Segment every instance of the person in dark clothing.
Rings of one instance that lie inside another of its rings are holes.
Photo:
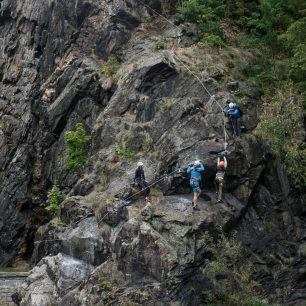
[[[215,179],[215,183],[217,198],[217,203],[220,203],[222,200],[222,191],[224,183],[225,169],[226,171],[227,165],[227,160],[225,156],[223,157],[223,161],[220,161],[220,156],[218,156],[217,165],[217,171]]]
[[[149,200],[150,189],[148,186],[148,184],[145,179],[144,169],[144,165],[142,162],[138,162],[137,164],[137,168],[135,172],[134,182],[137,184],[138,188],[142,191],[145,196],[145,200],[147,203],[150,199]]]

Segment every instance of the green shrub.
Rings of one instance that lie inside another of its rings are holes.
[[[198,18],[201,14],[205,12],[206,6],[203,4],[202,4],[200,0],[190,0],[186,1],[183,1],[181,5],[178,9],[181,19],[185,21],[196,22]]]
[[[49,192],[48,191],[49,204],[45,209],[50,212],[50,214],[54,217],[57,213],[60,207],[61,193],[59,188],[58,185],[55,184]]]
[[[103,278],[99,280],[99,284],[101,288],[105,291],[112,291],[113,287],[110,281],[104,278]]]
[[[237,294],[234,298],[234,304],[233,306],[269,306],[268,304],[257,298],[244,294]]]
[[[207,47],[221,47],[225,46],[225,44],[222,38],[218,35],[210,34],[211,35],[204,36],[202,40],[203,45]]]
[[[142,145],[142,150],[146,153],[150,152],[152,148],[153,144],[153,141],[151,137],[148,133],[145,132],[144,135],[144,139]]]
[[[209,290],[204,290],[202,294],[203,306],[215,306],[214,301],[214,297],[211,291]]]
[[[176,100],[175,98],[168,98],[168,100],[167,98],[162,106],[161,105],[161,110],[164,111],[168,110],[175,104]]]
[[[161,1],[159,0],[149,0],[149,6],[155,10],[160,13],[162,10]]]
[[[116,149],[116,153],[121,157],[124,159],[128,159],[135,156],[136,154],[137,153],[133,150],[128,148],[127,149],[125,145],[119,145]]]
[[[155,49],[158,50],[165,49],[165,44],[163,40],[157,40],[155,43]]]
[[[217,239],[213,239],[208,233],[205,234],[206,250],[211,254],[211,258],[207,262],[204,272],[211,282],[213,286],[213,294],[211,291],[207,290],[203,292],[203,300],[206,305],[241,306],[267,306],[254,296],[254,289],[258,284],[252,279],[255,269],[252,263],[243,257],[243,251],[240,243],[235,235],[228,237],[221,231]]]
[[[180,18],[184,21],[192,22],[197,24],[199,29],[202,33],[206,33],[213,34],[218,36],[222,35],[221,21],[224,16],[225,12],[225,6],[222,0],[211,1],[199,0],[187,0],[182,2],[181,6],[177,7],[180,14]]]
[[[67,131],[64,136],[67,146],[67,154],[65,158],[69,170],[76,170],[78,169],[85,163],[86,159],[86,147],[87,143],[91,140],[91,136],[87,135],[85,130],[82,124],[83,123],[77,123],[75,131]]]
[[[110,55],[110,56],[107,61],[101,61],[102,68],[101,69],[101,73],[106,76],[108,77],[116,73],[120,66],[118,61],[116,57],[114,55]]]
[[[263,139],[269,146],[273,154],[279,157],[285,163],[285,167],[290,179],[291,184],[297,188],[302,188],[306,186],[306,147],[301,138],[301,132],[303,128],[303,110],[301,104],[295,95],[291,86],[286,86],[281,90],[280,90],[273,96],[268,98],[264,97],[264,103],[262,107],[262,115],[259,123],[256,129],[256,135]]]

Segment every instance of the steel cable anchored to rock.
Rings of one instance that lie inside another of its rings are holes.
[[[173,52],[173,51],[166,50],[163,52],[168,52],[168,58],[171,53],[172,57],[173,63],[176,64],[173,56],[174,55],[175,57],[184,67],[191,75],[195,77],[195,79],[199,82],[206,92],[210,97],[211,100],[217,104],[220,109],[220,111],[223,115],[224,109],[216,99],[215,96],[210,93],[210,92],[201,80],[195,73],[191,71],[187,65],[180,59],[178,55]],[[181,31],[182,30],[167,18],[158,12],[148,5],[141,1],[139,1],[139,2],[157,15],[164,19],[166,21],[177,30]],[[227,117],[223,116],[223,122],[224,142],[224,150],[227,150],[227,143],[226,122],[226,118]],[[179,45],[181,39],[177,39],[179,37],[177,32],[176,38]]]
[[[140,194],[141,194],[146,190],[152,187],[165,178],[173,174],[178,171],[182,171],[182,168],[180,167],[169,173],[162,176],[146,187],[134,194],[124,199],[121,199],[119,200],[125,202],[121,205],[120,209],[121,208],[128,205],[130,203],[125,203],[134,197]],[[99,225],[111,212],[109,210],[98,222]],[[212,157],[201,160],[201,162],[202,162],[213,159],[215,159],[215,157]]]

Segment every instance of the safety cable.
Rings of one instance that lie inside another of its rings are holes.
[[[212,100],[212,101],[216,102],[217,105],[222,113],[223,115],[224,110],[220,104],[215,98],[215,96],[211,94],[207,88],[197,75],[191,71],[189,67],[185,64],[183,62],[174,52],[175,58],[183,65],[186,70],[198,80],[201,85],[205,90]],[[223,117],[223,123],[224,141],[224,150],[227,150],[227,139],[226,126],[226,122],[224,114]]]
[[[191,71],[187,65],[183,63],[183,61],[179,58],[177,54],[174,53],[175,56],[178,61],[187,69],[190,74],[194,76],[204,89],[213,101],[219,106],[220,110],[222,113],[223,114],[224,109],[220,104],[215,98],[215,96],[211,94],[207,88],[201,80],[195,73]],[[142,1],[140,0],[139,1],[139,2],[150,10],[173,26],[180,31],[182,30],[177,26],[174,23],[164,16]],[[226,123],[225,116],[223,116],[223,122],[224,142],[224,150],[227,150],[227,142]]]
[[[166,177],[171,175],[180,170],[182,169],[180,168],[178,168],[173,171],[160,177],[160,178],[149,185],[138,192],[121,201],[123,201],[125,202],[134,197],[137,195],[142,193],[147,189],[155,185]],[[99,222],[98,220],[98,225],[112,212],[108,211],[100,220]],[[200,161],[203,162],[211,159],[215,159],[215,157],[211,157],[207,158]],[[120,207],[121,208],[125,206],[127,205],[124,203],[125,204]]]
[[[177,54],[176,54],[172,51],[167,50],[167,52],[171,52],[175,57],[190,74],[196,78],[196,79],[201,85],[210,97],[210,99],[216,103],[220,109],[220,110],[223,115],[223,109],[219,102],[215,99],[215,96],[210,93],[210,92],[198,76],[193,72],[191,70],[178,56]],[[140,3],[149,9],[157,15],[166,21],[178,30],[180,31],[182,30],[171,21],[167,18],[159,13],[151,7],[143,2],[144,1],[139,0]],[[228,150],[227,149],[227,141],[226,124],[226,120],[224,115],[223,117],[223,123],[224,143],[224,151]],[[117,191],[117,193],[121,193],[119,192],[125,188],[126,187],[123,187]],[[116,180],[111,183],[118,181]]]

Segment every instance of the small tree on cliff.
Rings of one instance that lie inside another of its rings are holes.
[[[67,165],[68,169],[73,171],[78,169],[83,165],[86,160],[86,146],[89,141],[90,141],[91,137],[86,132],[82,123],[77,123],[75,131],[69,131],[65,132],[65,139],[67,146],[67,154],[65,158]]]
[[[46,210],[50,212],[50,214],[54,217],[57,213],[59,208],[59,204],[61,199],[61,193],[58,185],[54,184],[52,188],[48,193],[49,204],[46,208]]]

